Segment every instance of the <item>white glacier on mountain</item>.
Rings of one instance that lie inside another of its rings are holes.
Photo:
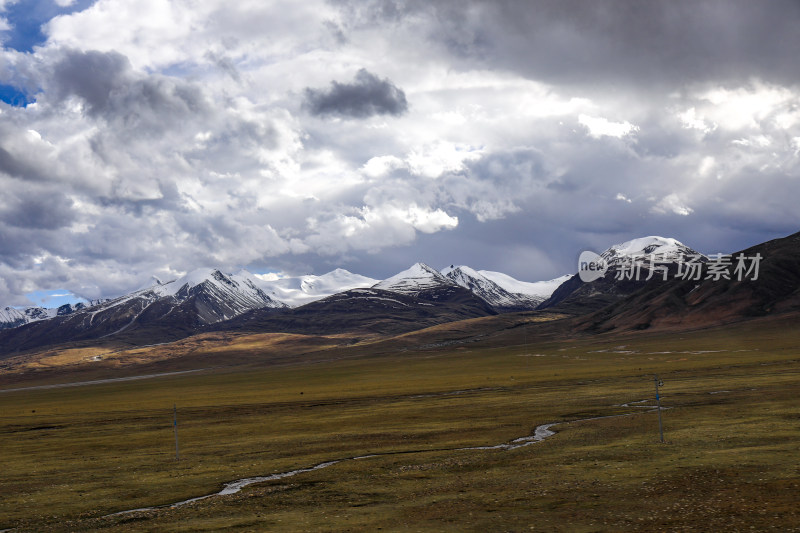
[[[273,275],[254,275],[257,279],[258,285],[272,297],[292,307],[297,307],[342,292],[354,289],[370,288],[380,280],[352,273],[340,267],[330,272],[320,275],[307,275],[292,277],[281,277]]]
[[[534,282],[526,282],[518,280],[506,274],[498,272],[485,270],[477,271],[486,278],[491,280],[507,291],[511,293],[521,294],[542,301],[550,297],[559,286],[572,277],[571,275],[565,275],[551,280]]]
[[[665,262],[676,262],[687,259],[693,255],[702,258],[706,257],[673,238],[666,238],[658,236],[649,236],[634,239],[612,246],[599,255],[611,266],[631,257],[645,258],[651,254]]]

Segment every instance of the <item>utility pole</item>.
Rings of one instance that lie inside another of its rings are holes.
[[[654,375],[655,390],[656,394],[657,405],[659,426],[660,438],[661,443],[665,442],[664,440],[662,418],[660,399],[659,386],[663,386],[663,381],[659,379],[658,375]]]
[[[173,425],[174,429],[175,447],[175,453],[176,461],[179,461],[179,450],[178,433],[177,410],[176,404],[174,404],[174,423]]]

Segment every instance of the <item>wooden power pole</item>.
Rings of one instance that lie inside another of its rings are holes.
[[[174,429],[175,447],[175,453],[176,461],[179,461],[179,448],[178,433],[177,410],[176,404],[174,404],[174,421],[173,425]]]
[[[661,406],[660,401],[659,386],[663,386],[663,382],[659,379],[658,375],[655,375],[654,378],[657,406],[659,426],[660,438],[660,442],[664,443],[663,425],[662,421]]]

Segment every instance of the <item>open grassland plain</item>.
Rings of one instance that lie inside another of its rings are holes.
[[[278,333],[240,335],[213,333],[205,333],[174,342],[132,347],[124,347],[113,345],[67,345],[36,352],[8,356],[0,360],[0,388],[23,387],[30,381],[36,386],[49,384],[107,378],[111,375],[117,376],[159,373],[220,366],[231,366],[255,360],[263,364],[266,355],[271,364],[296,362],[297,356],[353,342],[346,336],[315,336]]]
[[[338,347],[311,363],[298,353],[298,363],[258,367],[258,339],[238,343],[236,350],[253,352],[246,365],[142,380],[62,388],[0,392],[0,530],[39,531],[800,531],[800,333],[794,320],[755,320],[734,326],[676,334],[645,333],[560,339],[537,334],[537,323],[480,333],[480,323],[472,323],[473,341],[463,343],[459,325],[379,343]],[[219,491],[228,481],[301,469],[340,459],[331,466],[245,487],[242,491],[171,508],[170,504]],[[548,422],[556,434],[540,442],[516,449],[462,449],[508,443]],[[653,374],[663,379],[662,410],[666,444],[659,441]],[[178,405],[180,460],[175,459],[172,404]],[[117,512],[156,506],[165,507],[113,515]]]

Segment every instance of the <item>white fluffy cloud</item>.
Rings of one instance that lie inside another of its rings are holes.
[[[602,117],[595,117],[581,113],[578,118],[578,122],[587,128],[590,136],[597,138],[605,136],[621,138],[638,130],[638,127],[626,121],[620,122],[614,122]]]
[[[684,216],[690,215],[693,211],[693,209],[684,204],[677,194],[673,193],[661,199],[658,203],[653,206],[652,210],[657,213],[673,213],[677,215]]]

